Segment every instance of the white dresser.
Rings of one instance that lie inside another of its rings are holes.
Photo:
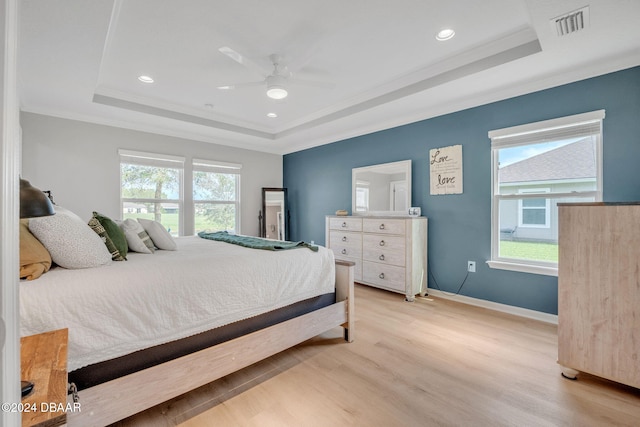
[[[355,281],[361,283],[404,294],[408,301],[413,301],[416,294],[425,295],[427,276],[427,217],[392,217],[352,216],[326,216],[326,246],[332,250],[336,258],[355,262]]]

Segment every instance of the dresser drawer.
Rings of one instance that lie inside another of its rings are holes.
[[[405,291],[405,268],[396,266],[388,265],[366,261],[363,261],[363,280],[374,285],[402,292],[403,294]]]
[[[329,218],[329,227],[331,230],[354,231],[358,232],[362,231],[362,218],[348,217],[341,217],[337,218]]]
[[[339,244],[335,245],[331,245],[331,249],[334,253],[335,258],[342,259],[346,259],[346,257],[353,258],[357,258],[362,259],[362,246],[351,246]]]
[[[375,234],[365,234],[363,237],[363,260],[405,267],[405,238],[402,236],[394,236]]]
[[[405,235],[405,219],[375,218],[364,218],[362,226],[364,232],[390,234]]]
[[[360,233],[338,231],[336,230],[330,230],[330,239],[329,243],[330,247],[340,246],[353,248],[358,247],[362,247],[362,234]]]

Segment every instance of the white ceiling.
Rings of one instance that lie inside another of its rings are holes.
[[[622,69],[640,64],[640,0],[269,0],[224,1],[220,0],[22,0],[18,58],[21,108],[27,111],[281,154],[331,142]],[[281,55],[284,63],[298,67],[292,78],[325,82],[323,87],[289,83],[289,96],[279,102],[266,97],[266,85],[223,90],[217,86],[262,80],[262,76],[219,52],[220,47],[229,47],[269,71],[271,54]],[[558,38],[550,19],[589,5],[589,28]],[[437,42],[434,34],[447,26],[457,31],[453,40]],[[154,84],[143,84],[136,79],[142,73],[154,77]],[[269,111],[279,114],[277,118],[267,118]]]

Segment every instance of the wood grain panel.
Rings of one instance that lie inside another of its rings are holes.
[[[362,218],[354,217],[334,217],[329,219],[329,228],[333,230],[352,231],[358,232],[362,231]]]
[[[363,261],[363,280],[372,284],[401,292],[405,292],[405,269],[406,268]]]
[[[62,329],[21,338],[21,378],[34,383],[34,389],[32,393],[21,401],[30,410],[22,412],[22,426],[56,426],[63,425],[66,421],[67,385],[67,351],[68,329]]]
[[[362,228],[364,232],[386,234],[391,234],[404,235],[406,231],[405,228],[405,219],[379,218],[364,218]]]
[[[636,231],[640,221],[640,205],[580,205],[560,204],[559,209],[559,280],[558,311],[558,363],[566,367],[596,375],[640,388],[640,233]]]
[[[406,245],[404,236],[391,236],[383,235],[363,234],[363,260],[368,261],[399,266],[404,267],[406,262]]]

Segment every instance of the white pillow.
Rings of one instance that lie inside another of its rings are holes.
[[[72,212],[59,206],[55,206],[56,215],[30,219],[29,224],[29,229],[45,247],[51,255],[53,262],[64,268],[72,269],[91,268],[111,264],[111,255],[101,238],[79,217]]]
[[[133,219],[129,218],[125,220],[118,223],[118,224],[123,231],[125,235],[129,249],[136,252],[150,254],[155,251],[154,243],[152,241],[148,233],[146,232],[141,224]]]
[[[165,250],[177,250],[177,245],[173,238],[165,228],[160,223],[156,221],[139,218],[138,217],[138,221],[151,238],[151,239],[157,248]]]

